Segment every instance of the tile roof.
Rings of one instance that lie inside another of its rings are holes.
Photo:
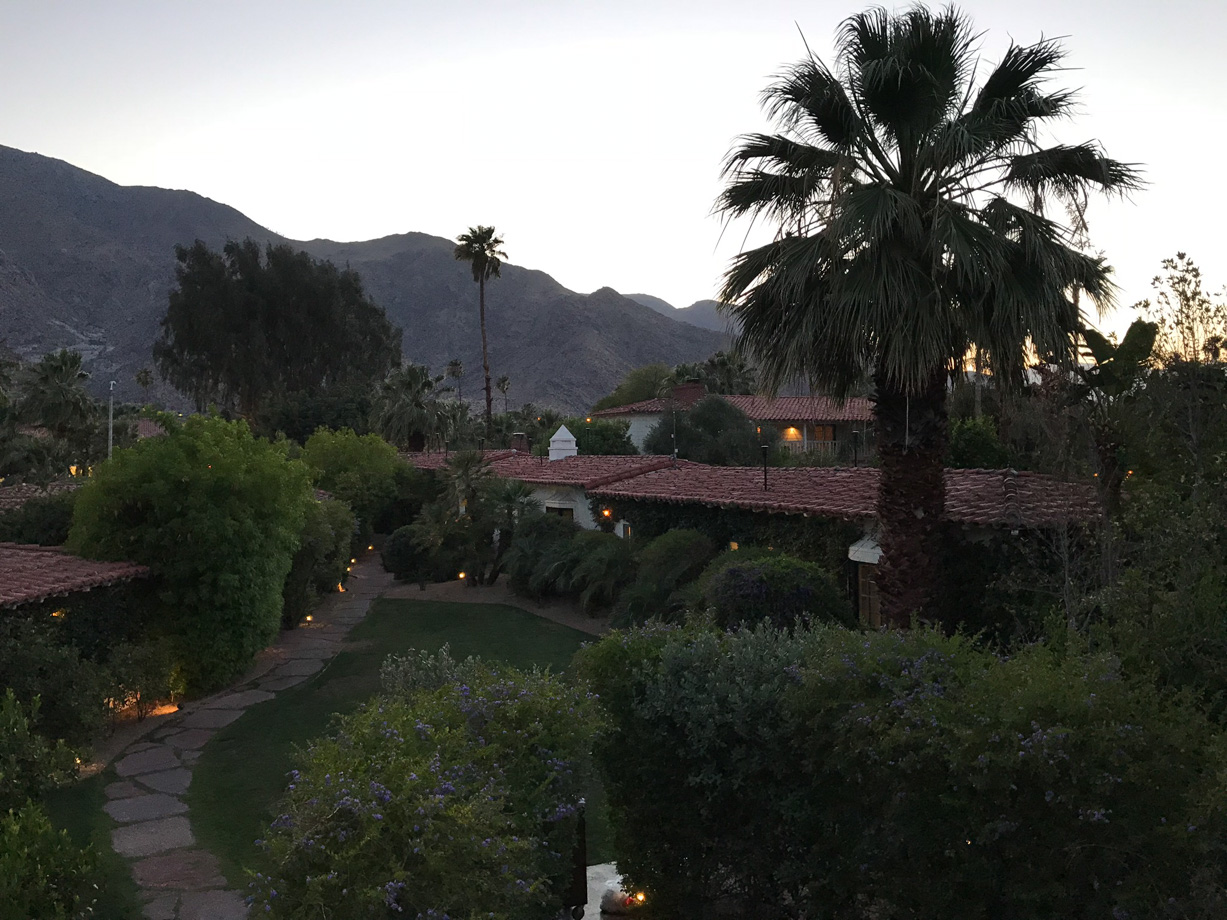
[[[0,486],[0,513],[17,509],[31,499],[46,497],[76,490],[82,485],[83,480],[72,478],[71,479],[57,480],[43,486],[27,483],[18,484],[7,486]]]
[[[167,432],[160,422],[154,419],[141,417],[136,420],[136,435],[137,439],[144,439],[152,437],[159,437],[166,436]]]
[[[817,396],[768,398],[744,395],[723,395],[719,397],[734,405],[754,421],[796,421],[819,422],[870,421],[873,416],[871,402],[863,397],[850,397],[842,402],[829,397]],[[615,418],[633,414],[659,414],[668,411],[673,404],[669,398],[655,398],[592,413],[592,417]]]
[[[494,474],[502,478],[516,479],[532,484],[555,485],[571,485],[592,489],[618,482],[672,466],[673,458],[666,456],[644,456],[640,455],[616,456],[578,455],[552,461],[548,459],[519,454],[494,461],[491,466]]]
[[[598,497],[701,504],[772,512],[827,516],[851,520],[873,518],[875,513],[880,471],[870,468],[769,468],[764,491],[762,467],[711,467],[692,463],[684,468],[667,468],[588,490]],[[946,470],[947,514],[950,520],[966,524],[1036,527],[1098,516],[1101,510],[1091,485],[1065,482],[1038,473],[982,470]]]
[[[122,562],[105,562],[89,560],[73,555],[61,548],[0,542],[0,608],[14,606],[146,576],[149,570],[145,566]]]

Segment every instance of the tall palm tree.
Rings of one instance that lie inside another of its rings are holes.
[[[21,399],[18,405],[18,414],[23,422],[47,428],[57,439],[66,440],[80,437],[84,428],[89,425],[96,410],[95,404],[86,391],[84,385],[89,376],[82,368],[82,355],[77,351],[62,349],[58,352],[45,354],[38,362],[23,368],[21,383]]]
[[[494,227],[478,225],[457,237],[457,244],[454,250],[455,260],[469,262],[473,277],[479,286],[479,302],[485,398],[485,423],[488,438],[490,430],[492,415],[492,396],[491,379],[488,355],[485,302],[485,286],[487,278],[500,277],[501,260],[507,258],[506,253],[499,248],[504,244]]]
[[[940,524],[944,513],[943,456],[947,442],[946,379],[974,346],[998,379],[1018,378],[1030,347],[1052,360],[1073,363],[1080,324],[1079,293],[1103,308],[1114,294],[1106,264],[1084,254],[1086,206],[1091,192],[1124,193],[1141,185],[1136,169],[1106,157],[1097,143],[1043,146],[1040,129],[1073,113],[1076,94],[1047,84],[1066,54],[1057,41],[1010,46],[998,64],[978,82],[976,37],[968,19],[953,7],[937,12],[915,7],[897,15],[877,7],[847,19],[838,32],[834,70],[811,55],[784,73],[764,94],[765,109],[778,123],[778,133],[745,135],[726,160],[727,185],[716,205],[729,219],[748,214],[778,226],[774,241],[739,254],[726,273],[721,299],[742,330],[739,343],[754,361],[768,390],[797,378],[844,396],[864,374],[873,379],[881,478],[878,507],[883,559],[879,574],[883,615],[899,626],[932,610],[939,591]]]
[[[409,363],[393,371],[380,387],[372,411],[372,427],[389,442],[401,448],[425,447],[434,439],[440,426],[439,385],[443,379],[442,375],[431,375],[428,367]]]

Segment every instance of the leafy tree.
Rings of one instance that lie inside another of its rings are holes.
[[[1156,298],[1143,301],[1134,307],[1151,316],[1158,326],[1157,355],[1162,362],[1218,362],[1227,356],[1227,302],[1212,299],[1203,289],[1200,268],[1183,252],[1178,252],[1175,257],[1162,260],[1163,273],[1151,280]]]
[[[634,455],[640,453],[629,437],[629,423],[624,420],[596,419],[589,417],[572,417],[561,421],[576,437],[577,449],[580,455]]]
[[[1009,463],[1009,452],[998,438],[996,425],[990,416],[981,416],[962,419],[955,419],[951,421],[949,454],[947,463],[949,467],[959,469],[1001,469]]]
[[[397,472],[406,465],[397,455],[395,448],[375,434],[359,436],[351,429],[332,430],[321,428],[308,439],[301,454],[301,461],[315,473],[318,487],[348,504],[361,523],[364,539],[373,532],[373,524],[387,505],[397,498]]]
[[[479,284],[479,303],[485,399],[485,424],[488,438],[490,432],[492,415],[492,394],[487,342],[485,298],[485,288],[487,279],[500,277],[501,260],[507,258],[506,253],[499,248],[504,244],[502,238],[498,236],[494,227],[478,225],[457,237],[457,244],[454,250],[454,259],[469,263],[474,281]]]
[[[701,463],[724,466],[757,466],[763,463],[762,445],[767,445],[769,455],[774,455],[779,436],[772,426],[759,427],[742,412],[725,400],[715,396],[703,398],[689,409],[664,414],[659,422],[651,429],[644,442],[644,454],[672,455],[675,443],[679,457]]]
[[[148,565],[159,596],[158,625],[176,641],[178,657],[193,692],[217,687],[242,671],[279,631],[284,583],[300,538],[307,504],[312,500],[309,469],[303,464],[288,460],[276,446],[253,437],[246,423],[196,416],[164,437],[146,439],[130,449],[116,451],[113,459],[100,467],[78,494],[68,546],[88,558],[131,561]]]
[[[252,423],[253,431],[258,435],[272,440],[281,435],[301,445],[320,427],[335,429],[351,428],[359,434],[367,434],[373,403],[370,385],[364,384],[346,384],[328,388],[276,394],[263,401]]]
[[[270,394],[325,390],[345,384],[369,384],[382,379],[400,360],[400,333],[367,295],[356,272],[316,260],[283,244],[262,249],[251,239],[227,243],[219,254],[198,240],[191,246],[175,246],[177,282],[153,350],[159,374],[202,409],[212,403],[252,419]]]
[[[598,401],[593,407],[593,411],[598,411],[658,397],[662,395],[673,382],[673,369],[662,363],[656,363],[633,369],[628,372],[612,393]]]
[[[769,390],[799,377],[836,394],[847,394],[865,375],[873,378],[881,485],[877,508],[884,556],[879,573],[883,615],[899,626],[931,608],[939,593],[938,529],[944,513],[943,458],[947,450],[946,381],[973,346],[997,378],[1019,378],[1030,346],[1066,367],[1074,363],[1080,292],[1099,305],[1110,302],[1113,290],[1103,261],[1083,254],[1085,206],[1092,190],[1122,194],[1141,185],[1134,168],[1106,157],[1096,142],[1043,147],[1040,130],[1074,112],[1077,94],[1047,85],[1066,55],[1058,41],[1012,46],[977,85],[976,38],[969,20],[953,7],[934,12],[918,5],[896,15],[879,6],[848,18],[838,34],[835,68],[811,56],[791,68],[765,92],[767,112],[778,120],[780,133],[746,135],[726,160],[728,184],[717,205],[729,218],[751,215],[772,221],[780,229],[772,242],[739,254],[726,274],[721,297],[741,331],[739,343],[755,361]]]

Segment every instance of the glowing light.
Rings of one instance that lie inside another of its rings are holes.
[[[739,550],[739,543],[736,541],[730,541],[729,546],[729,550],[734,551]]]
[[[635,900],[640,903],[643,903],[645,900],[645,895],[643,892],[635,893]]]
[[[337,587],[337,591],[340,593],[345,593],[345,589],[341,583],[338,583]]]
[[[352,564],[356,564],[356,558],[351,558],[350,562],[351,566]]]
[[[587,417],[585,422],[590,424],[592,421],[591,417]]]
[[[65,616],[65,611],[62,609],[51,612],[51,616],[55,618],[61,618]]]
[[[462,580],[466,578],[466,573],[462,571],[458,573],[458,578]]]
[[[77,476],[78,467],[74,464],[69,466],[69,471],[71,476]]]
[[[351,572],[352,571],[352,567],[348,566],[347,567],[347,573]]]
[[[313,620],[313,615],[308,614],[304,619],[308,622],[312,622]]]
[[[373,544],[372,545],[368,545],[368,550],[372,550],[374,549]]]
[[[609,518],[613,515],[611,509],[603,509],[602,514],[605,518]]]

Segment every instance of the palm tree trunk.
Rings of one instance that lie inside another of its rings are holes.
[[[482,346],[485,398],[485,429],[487,438],[491,436],[492,422],[492,401],[491,378],[488,356],[485,306],[484,301],[484,278],[480,278],[479,283],[479,305]]]
[[[909,394],[880,377],[876,378],[875,413],[881,474],[877,507],[882,555],[878,576],[882,618],[894,628],[908,627],[914,617],[933,618],[941,591],[942,524],[945,516],[944,460],[948,437],[945,370],[934,371],[922,392]]]

